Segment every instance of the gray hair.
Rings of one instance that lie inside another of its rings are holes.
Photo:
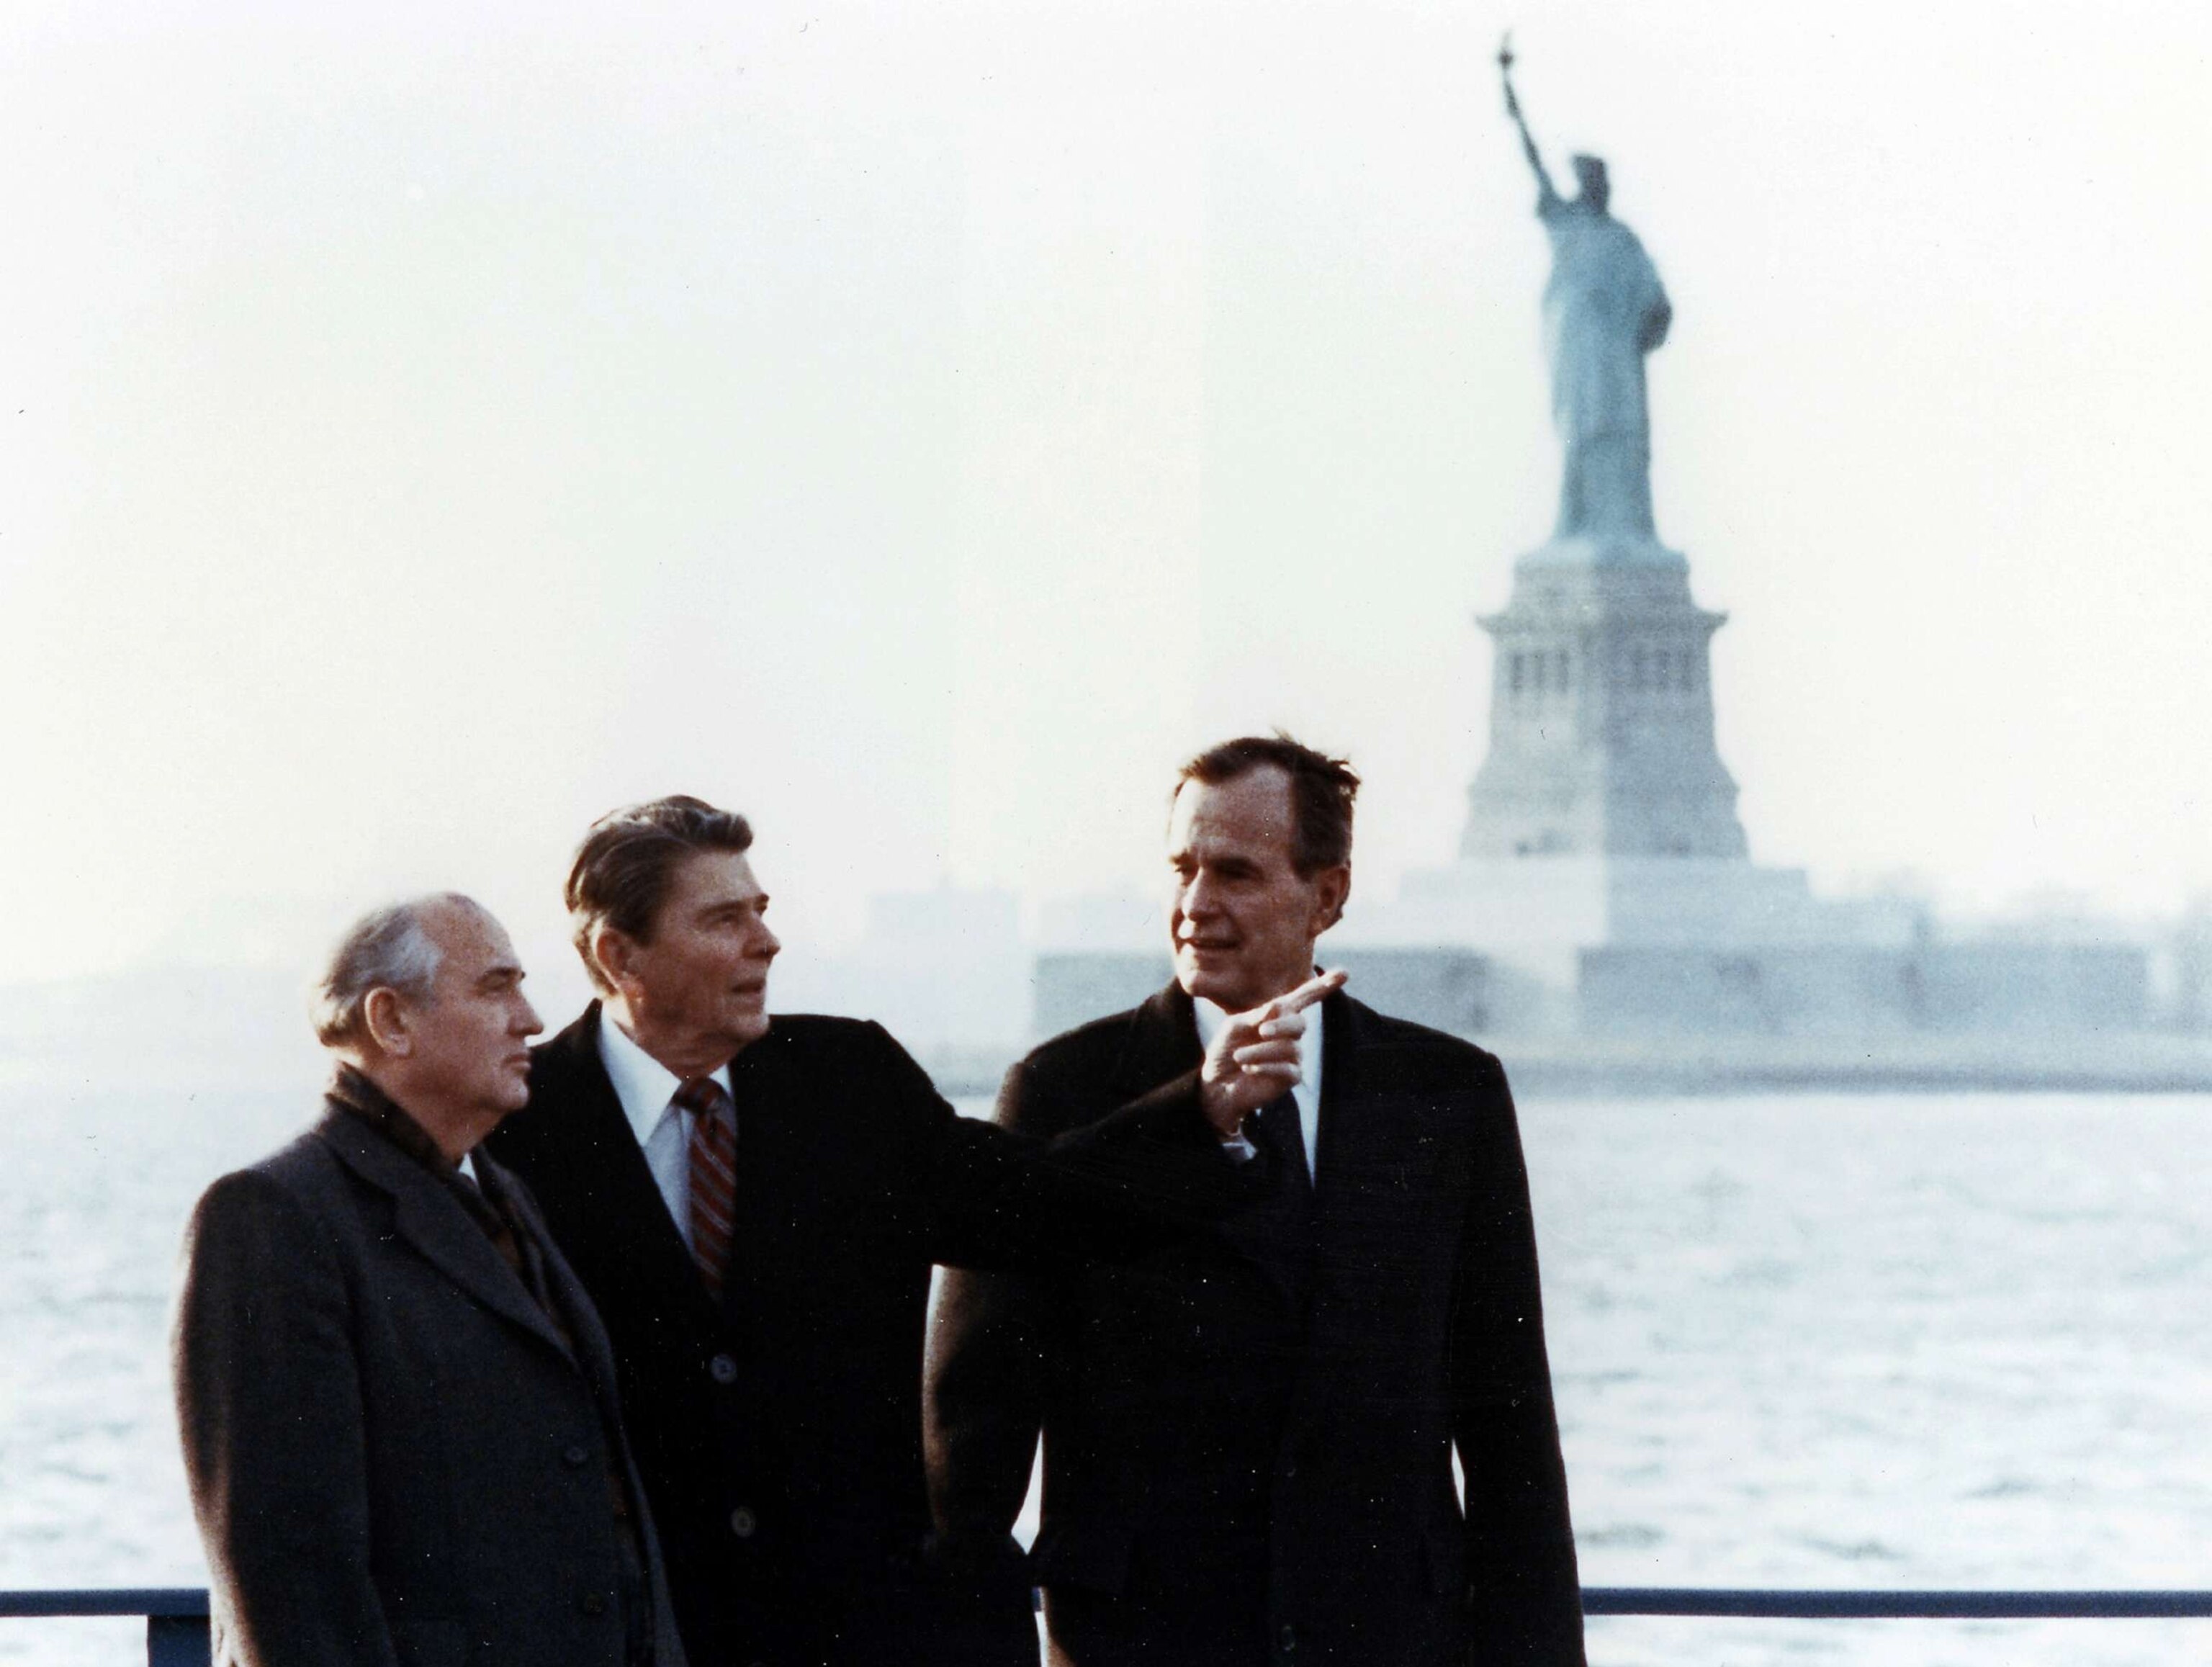
[[[444,954],[425,924],[427,914],[441,905],[458,906],[482,914],[481,905],[462,894],[446,891],[385,905],[365,914],[349,928],[334,948],[311,994],[310,1015],[318,1040],[326,1048],[339,1048],[359,1043],[366,1033],[365,1007],[370,994],[386,988],[412,1003],[428,1000]]]

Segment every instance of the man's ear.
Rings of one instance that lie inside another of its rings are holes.
[[[593,931],[589,940],[590,955],[599,972],[612,989],[629,1000],[633,995],[636,983],[635,967],[638,947],[634,940],[617,928],[603,923]]]
[[[363,1026],[369,1038],[381,1053],[392,1057],[410,1057],[413,1050],[413,1036],[408,1023],[405,1004],[395,991],[380,986],[369,992],[363,1003]]]
[[[1340,922],[1351,886],[1351,871],[1348,864],[1339,864],[1318,871],[1314,877],[1316,893],[1314,936],[1317,937]]]

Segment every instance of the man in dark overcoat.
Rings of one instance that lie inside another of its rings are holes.
[[[209,1188],[190,1224],[173,1338],[174,1383],[188,1480],[211,1575],[212,1640],[216,1667],[425,1667],[483,1661],[510,1667],[682,1667],[684,1661],[644,1494],[621,1425],[611,1348],[582,1287],[559,1253],[525,1189],[482,1151],[482,1139],[527,1096],[527,1038],[543,1028],[521,989],[523,972],[500,924],[468,898],[447,894],[375,911],[343,939],[319,987],[316,1025],[337,1064],[319,1122],[280,1153]]]
[[[918,1066],[879,1025],[852,1019],[767,1013],[769,970],[779,949],[743,816],[678,796],[611,812],[581,842],[565,890],[577,947],[600,998],[532,1057],[530,1108],[500,1129],[493,1149],[528,1181],[613,1336],[629,1427],[668,1557],[676,1611],[696,1667],[965,1667],[974,1654],[972,1596],[924,1555],[929,1523],[921,1459],[921,1354],[933,1264],[1035,1265],[1141,1253],[1235,1204],[1249,1186],[1221,1144],[1267,1092],[1262,1076],[1205,1092],[1193,1069],[1053,1147],[955,1114]],[[1293,1051],[1301,1018],[1243,1014],[1231,1038],[1260,1065]],[[1280,1038],[1256,1036],[1263,1016],[1283,1026]]]
[[[1469,1043],[1388,1017],[1337,993],[1303,1041],[1298,1083],[1247,1122],[1249,1143],[1275,1176],[1259,1201],[1216,1231],[1130,1263],[1036,1276],[948,1274],[933,1323],[927,1406],[929,1475],[939,1536],[971,1567],[1001,1567],[998,1663],[1035,1663],[1018,1549],[1008,1539],[1043,1434],[1042,1518],[1027,1575],[1043,1587],[1051,1662],[1062,1667],[1578,1667],[1583,1659],[1580,1594],[1543,1333],[1531,1211],[1513,1105],[1498,1060]],[[997,1117],[1016,1129],[1052,1135],[1204,1064],[1224,1018],[1311,977],[1316,938],[1338,921],[1348,894],[1354,774],[1344,764],[1280,737],[1224,742],[1184,767],[1168,831],[1175,983],[1139,1007],[1048,1041],[1008,1074]]]

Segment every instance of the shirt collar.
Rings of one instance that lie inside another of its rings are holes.
[[[641,1147],[647,1143],[666,1116],[685,1116],[671,1101],[683,1080],[637,1043],[602,1007],[599,1021],[599,1053],[630,1127]],[[727,1092],[732,1085],[727,1062],[710,1074]]]
[[[1324,1028],[1321,1003],[1306,1009],[1307,1029],[1299,1039],[1301,1080],[1291,1091],[1304,1118],[1310,1118],[1317,1112],[1322,1084]],[[1202,1048],[1209,1049],[1231,1017],[1222,1007],[1206,999],[1193,997],[1194,1015]]]

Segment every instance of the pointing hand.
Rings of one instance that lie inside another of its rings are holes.
[[[1318,975],[1295,989],[1229,1019],[1209,1048],[1200,1072],[1201,1106],[1207,1119],[1224,1141],[1239,1134],[1244,1118],[1302,1080],[1299,1041],[1307,1029],[1306,1010],[1346,983],[1347,975],[1340,970]]]

